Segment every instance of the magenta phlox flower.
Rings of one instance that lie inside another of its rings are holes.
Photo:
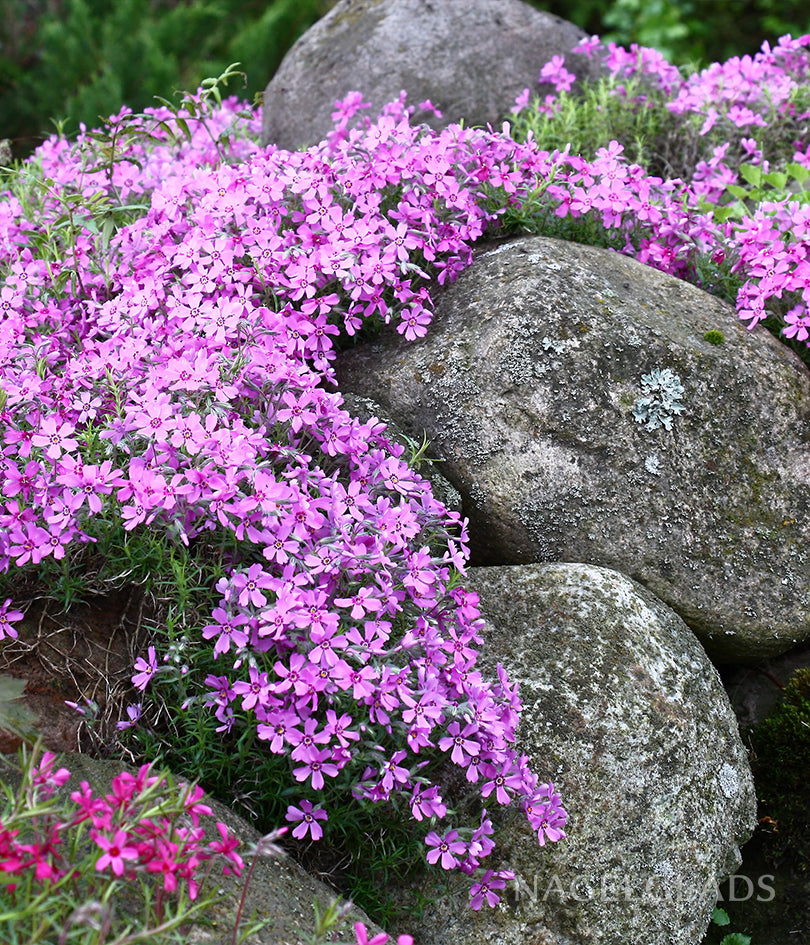
[[[12,604],[12,599],[8,597],[0,607],[0,640],[6,637],[13,638],[18,638],[18,630],[12,625],[25,617],[22,611],[9,609]]]
[[[216,827],[221,839],[209,841],[208,846],[208,852],[213,855],[222,857],[228,861],[223,868],[224,875],[232,875],[240,876],[244,867],[244,862],[242,858],[236,851],[240,845],[239,839],[234,835],[230,834],[227,825],[221,822],[216,822]]]
[[[44,797],[50,797],[57,789],[65,784],[70,779],[70,771],[64,767],[54,770],[54,763],[57,755],[47,750],[42,756],[39,764],[31,769],[31,784],[37,793]]]
[[[467,850],[466,844],[461,840],[457,830],[452,829],[442,837],[434,831],[429,832],[425,838],[426,845],[433,848],[427,854],[427,862],[434,866],[438,861],[444,869],[448,870],[456,867]]]
[[[303,765],[293,769],[293,775],[299,782],[309,779],[313,789],[318,790],[322,789],[325,783],[324,776],[331,777],[336,777],[342,765],[335,764],[333,759],[337,758],[337,753],[330,752],[327,748],[311,752]]]
[[[233,690],[237,696],[242,696],[242,709],[247,711],[254,708],[258,705],[264,704],[269,700],[272,688],[267,673],[259,671],[256,666],[252,665],[249,668],[249,681],[237,680],[233,682]]]
[[[316,809],[311,801],[305,799],[300,802],[300,807],[293,805],[288,806],[285,819],[291,822],[299,822],[292,832],[293,838],[302,839],[309,833],[312,840],[317,842],[323,835],[323,829],[318,821],[329,820],[326,810],[320,808]]]
[[[249,639],[249,634],[242,628],[250,622],[248,617],[242,614],[234,616],[229,615],[224,609],[218,607],[211,613],[216,623],[206,625],[201,631],[204,639],[210,639],[216,636],[216,641],[213,654],[218,655],[229,651],[232,643],[238,649],[245,647]]]
[[[137,860],[139,856],[137,847],[128,844],[130,838],[126,830],[117,830],[112,837],[108,837],[94,829],[91,833],[92,839],[103,852],[96,863],[95,869],[100,872],[108,868],[117,876],[123,875],[125,868],[125,860]]]
[[[152,679],[157,669],[157,661],[156,650],[154,646],[149,646],[147,652],[147,658],[139,657],[134,664],[134,668],[136,672],[131,678],[132,685],[140,691],[144,691]]]
[[[47,457],[52,460],[57,460],[61,457],[63,452],[74,452],[78,447],[78,441],[71,436],[75,431],[74,424],[53,416],[47,416],[42,421],[38,432],[31,437],[31,444],[35,447],[43,448]]]

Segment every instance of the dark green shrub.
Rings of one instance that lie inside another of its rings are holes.
[[[810,668],[797,671],[785,689],[784,698],[771,714],[754,731],[752,736],[754,773],[760,804],[760,820],[772,828],[771,852],[778,858],[789,857],[802,872],[810,867],[810,778]]]
[[[126,104],[137,112],[154,103],[154,96],[170,97],[175,88],[196,88],[204,77],[220,74],[230,63],[240,62],[248,85],[229,90],[249,100],[264,88],[293,41],[328,9],[332,0],[119,0],[114,5],[102,0],[0,0],[0,138],[12,139],[16,157],[24,156],[54,129],[53,121],[65,121],[65,130],[71,134],[81,122],[91,127]]]

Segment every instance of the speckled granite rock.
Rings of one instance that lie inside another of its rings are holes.
[[[462,891],[431,904],[411,931],[421,945],[696,945],[702,940],[716,899],[715,885],[740,864],[739,847],[754,830],[756,804],[750,769],[731,708],[718,675],[693,634],[673,612],[636,583],[616,572],[577,563],[471,569],[466,587],[479,593],[486,624],[481,663],[491,673],[498,661],[520,686],[523,709],[516,742],[542,780],[551,780],[563,796],[570,816],[567,839],[541,850],[523,817],[507,819],[508,810],[493,803],[500,861],[495,868],[512,869],[518,878],[496,909],[469,910]]]
[[[584,561],[617,569],[642,583],[683,617],[715,659],[731,662],[754,661],[781,653],[810,635],[810,374],[795,354],[763,330],[747,331],[730,306],[692,286],[615,252],[534,236],[481,249],[472,266],[439,296],[428,336],[412,344],[396,336],[344,353],[336,363],[341,390],[371,394],[415,438],[426,432],[432,453],[444,460],[441,471],[462,494],[475,564],[500,564],[547,561]],[[676,380],[683,390],[646,392],[644,380],[658,371]],[[654,427],[633,417],[646,396],[668,424]],[[726,340],[718,346],[703,339],[708,330],[719,330]]]

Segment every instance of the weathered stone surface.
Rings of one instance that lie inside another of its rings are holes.
[[[371,393],[414,437],[426,431],[433,454],[443,458],[442,473],[461,491],[476,564],[504,564],[537,561],[584,561],[620,570],[643,584],[686,619],[714,657],[733,662],[766,658],[810,637],[810,375],[799,359],[764,330],[746,331],[730,306],[682,281],[606,250],[537,237],[486,247],[467,271],[440,296],[429,335],[415,344],[394,337],[341,355],[337,371],[342,390]],[[671,370],[683,383],[682,414],[670,414],[671,428],[648,429],[632,415],[642,395],[641,378],[657,368]],[[714,346],[703,339],[708,329],[721,330],[725,343]]]
[[[438,128],[463,119],[467,125],[495,124],[503,119],[524,87],[536,87],[540,70],[555,54],[567,54],[584,34],[574,25],[516,0],[343,0],[301,37],[287,55],[264,93],[263,144],[274,143],[291,150],[319,142],[333,127],[334,102],[352,91],[359,91],[372,106],[368,113],[375,115],[405,89],[410,105],[429,99],[444,115],[440,121],[427,111],[415,117]],[[585,56],[569,57],[578,76],[590,74],[594,67]]]
[[[696,945],[702,940],[716,899],[715,885],[740,863],[739,847],[754,830],[756,803],[749,765],[732,710],[717,673],[693,634],[673,612],[635,582],[615,572],[578,563],[471,569],[467,587],[478,592],[487,626],[480,664],[491,672],[499,661],[520,687],[523,709],[516,742],[542,780],[551,780],[562,794],[570,816],[567,839],[541,850],[523,817],[507,820],[496,803],[499,869],[512,869],[517,877],[510,892],[495,909],[468,910],[463,895],[444,897],[429,907],[411,931],[421,945]]]
[[[245,945],[308,945],[312,940],[315,922],[313,902],[323,911],[336,897],[334,892],[287,857],[259,857],[253,873],[243,909],[245,920],[267,921],[267,926],[245,939]],[[243,888],[243,879],[250,861],[242,878],[212,873],[212,881],[223,899],[204,914],[208,924],[198,922],[188,934],[189,945],[231,945],[236,914]],[[60,790],[65,796],[78,789],[81,781],[87,781],[98,795],[110,793],[112,778],[125,767],[118,761],[96,759],[84,754],[58,754],[56,767],[67,767],[71,772],[71,780]],[[243,844],[239,852],[244,853],[246,846],[259,840],[261,834],[223,804],[209,798],[206,802],[212,808],[213,816],[202,818],[200,824],[206,828],[206,841],[221,839],[215,828],[216,821],[222,821]],[[11,760],[0,755],[0,782],[16,787],[19,783],[19,772]],[[358,909],[352,906],[343,921],[341,929],[350,929],[353,922],[362,921],[376,934],[381,931]],[[126,911],[125,902],[117,905]],[[247,921],[239,926],[244,929]]]

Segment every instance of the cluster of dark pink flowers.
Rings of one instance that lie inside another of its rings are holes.
[[[72,877],[78,865],[67,852],[76,850],[75,831],[89,825],[89,835],[98,852],[94,871],[132,882],[139,876],[153,876],[162,881],[162,893],[175,893],[181,883],[192,901],[198,897],[200,869],[214,859],[221,862],[224,873],[240,876],[244,863],[237,851],[240,842],[229,833],[225,824],[216,822],[220,840],[206,841],[200,818],[213,814],[199,788],[180,784],[174,791],[167,792],[166,781],[151,774],[148,766],[143,766],[135,776],[125,771],[113,778],[110,794],[97,795],[86,781],[69,796],[73,807],[63,811],[56,802],[56,791],[70,779],[70,770],[55,767],[55,756],[47,751],[31,770],[25,789],[25,812],[16,811],[0,822],[0,872],[7,874],[2,884],[12,894],[24,877],[32,878],[44,889]],[[156,919],[162,921],[159,907]]]

